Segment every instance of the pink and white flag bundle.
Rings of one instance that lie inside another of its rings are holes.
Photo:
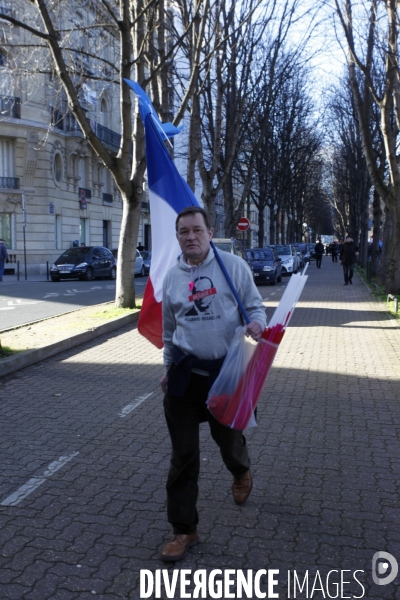
[[[305,274],[307,265],[301,274],[292,275],[279,304],[272,317],[269,326],[264,330],[261,340],[256,344],[247,341],[244,334],[245,328],[238,328],[235,338],[229,350],[220,373],[210,391],[207,402],[208,408],[215,418],[222,424],[237,430],[243,430],[256,424],[253,415],[263,388],[281,341],[292,316],[297,302],[308,278]]]

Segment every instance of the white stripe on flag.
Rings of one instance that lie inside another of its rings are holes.
[[[154,292],[154,296],[157,302],[162,302],[162,288],[164,277],[167,271],[176,264],[177,258],[180,254],[180,248],[175,233],[175,224],[177,212],[162,198],[149,189],[150,207],[152,223],[152,258],[150,275]]]

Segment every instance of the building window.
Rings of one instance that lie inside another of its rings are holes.
[[[100,116],[99,114],[100,120],[100,124],[104,126],[108,126],[107,111],[107,104],[104,98],[101,100],[100,109]]]
[[[0,177],[6,178],[10,178],[14,177],[14,158],[13,141],[6,139],[0,139]]]
[[[84,158],[83,157],[79,159],[78,168],[78,174],[80,178],[79,181],[79,187],[87,188],[86,187],[86,162]]]
[[[258,224],[258,211],[250,211],[250,219],[251,223]]]
[[[7,66],[7,55],[5,51],[1,49],[0,50],[0,67],[4,67]]]
[[[63,177],[63,163],[62,159],[61,154],[57,152],[54,156],[53,166],[53,170],[54,178],[57,183],[60,183]]]
[[[4,214],[0,214],[0,239],[4,239],[7,248],[12,248],[12,231],[11,214],[6,214],[2,213]]]

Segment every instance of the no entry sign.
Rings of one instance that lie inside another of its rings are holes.
[[[237,229],[241,231],[247,231],[250,225],[250,222],[246,217],[242,217],[238,223],[237,225]]]

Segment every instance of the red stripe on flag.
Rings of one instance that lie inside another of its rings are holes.
[[[151,279],[149,276],[145,289],[142,306],[138,322],[138,332],[145,337],[159,349],[163,348],[162,331],[162,302],[157,302],[154,296],[154,291]]]

